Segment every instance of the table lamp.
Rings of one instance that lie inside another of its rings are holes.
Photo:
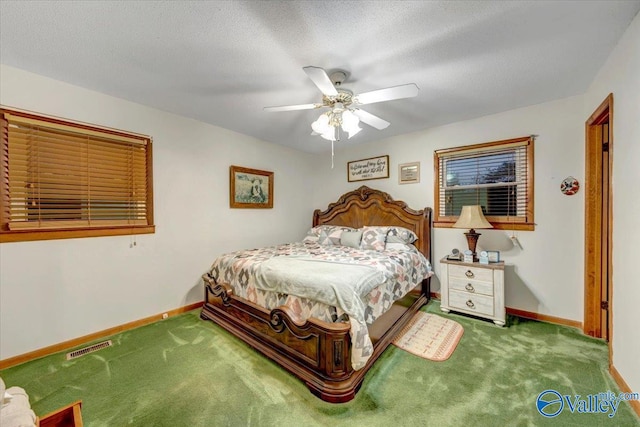
[[[478,239],[481,234],[476,233],[475,229],[482,229],[493,228],[491,224],[486,219],[483,214],[481,206],[477,205],[470,206],[463,206],[458,221],[453,226],[453,228],[464,228],[470,230],[465,234],[467,239],[469,249],[473,255],[473,259],[476,260],[476,247]]]

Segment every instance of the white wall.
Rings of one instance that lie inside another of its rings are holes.
[[[516,233],[523,246],[523,250],[514,247],[508,238],[511,233],[499,230],[483,230],[478,245],[480,249],[500,250],[502,258],[506,261],[506,303],[508,307],[574,320],[583,321],[583,191],[573,196],[565,196],[560,191],[560,182],[570,175],[584,182],[584,118],[582,97],[578,96],[515,110],[387,139],[372,144],[349,146],[349,142],[339,143],[335,169],[324,168],[324,179],[314,193],[314,205],[321,206],[334,199],[336,195],[364,184],[387,192],[416,209],[434,206],[434,192],[433,151],[444,148],[520,137],[533,134],[538,135],[535,142],[535,231]],[[390,156],[390,178],[352,183],[346,181],[346,162],[386,154]],[[436,228],[434,232],[433,257],[436,276],[440,276],[438,261],[453,248],[463,249],[467,247],[464,230]],[[419,184],[398,184],[398,164],[419,161],[421,165],[421,179]],[[437,277],[432,289],[439,290]],[[323,168],[320,164],[317,172],[322,174]],[[376,132],[368,128],[362,131]]]
[[[0,244],[0,358],[6,358],[95,332],[202,300],[203,292],[200,278],[217,254],[230,250],[268,245],[299,239],[311,224],[312,211],[309,190],[311,180],[306,172],[313,162],[310,155],[255,139],[216,127],[87,90],[3,65],[0,69],[0,104],[149,135],[153,137],[154,206],[156,234],[137,236],[137,246],[130,248],[133,237],[104,237]],[[232,164],[275,172],[274,209],[232,209],[228,208],[229,168]]]
[[[613,93],[613,283],[613,364],[623,377],[633,392],[640,390],[640,334],[637,329],[640,324],[640,311],[638,307],[640,300],[640,282],[638,274],[638,250],[637,246],[640,241],[640,192],[638,188],[640,180],[640,15],[637,15],[610,56],[591,86],[585,98],[585,110],[583,116],[587,117],[596,109],[609,93]]]

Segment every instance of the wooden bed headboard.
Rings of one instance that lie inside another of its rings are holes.
[[[346,226],[357,228],[365,226],[400,226],[413,231],[418,236],[418,240],[413,244],[431,261],[431,225],[432,209],[428,207],[418,211],[411,209],[403,201],[395,201],[388,193],[362,186],[356,190],[346,193],[340,197],[338,201],[329,205],[325,211],[315,210],[313,217],[313,226],[326,224]]]

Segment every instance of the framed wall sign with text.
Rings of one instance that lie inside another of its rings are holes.
[[[399,184],[418,183],[420,182],[420,162],[414,162],[410,163],[400,164],[398,174],[399,178]]]
[[[387,155],[366,159],[348,162],[347,166],[348,182],[377,179],[389,178],[389,156]]]

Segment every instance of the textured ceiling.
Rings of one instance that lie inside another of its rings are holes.
[[[182,1],[126,1],[46,2],[1,0],[0,5],[0,59],[1,63],[237,131],[260,139],[312,152],[327,150],[330,143],[310,134],[310,124],[321,112],[317,110],[271,113],[262,111],[267,106],[321,102],[321,94],[301,69],[308,64],[330,70],[342,69],[351,74],[343,86],[357,93],[408,83],[416,83],[420,89],[418,97],[363,106],[365,110],[392,123],[383,132],[367,126],[348,143],[361,143],[583,93],[640,8],[640,1],[298,1]]]

